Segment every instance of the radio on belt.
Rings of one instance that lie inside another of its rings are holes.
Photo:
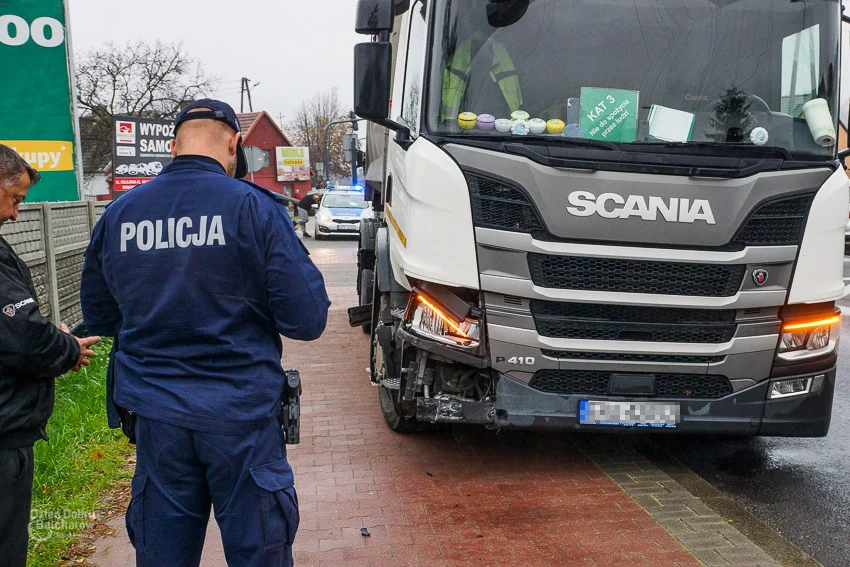
[[[285,370],[286,380],[284,395],[281,404],[279,415],[279,420],[283,429],[286,444],[296,444],[300,443],[300,397],[302,390],[300,375],[297,370]]]

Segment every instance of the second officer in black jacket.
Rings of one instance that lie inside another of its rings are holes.
[[[80,370],[95,353],[89,348],[99,340],[99,336],[79,339],[56,327],[39,312],[36,291],[28,268],[4,239],[0,236],[0,563],[5,567],[22,567],[26,565],[33,480],[33,444],[40,439],[46,439],[46,425],[54,404],[54,378],[71,370]],[[19,203],[26,198],[27,190],[39,180],[39,175],[11,148],[0,144],[0,228],[5,222],[17,219]]]

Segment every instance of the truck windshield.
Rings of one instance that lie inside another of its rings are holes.
[[[430,66],[426,119],[429,132],[436,135],[509,137],[521,142],[524,136],[551,136],[612,142],[621,148],[652,152],[656,145],[714,147],[719,155],[740,156],[742,144],[781,147],[796,159],[821,161],[835,156],[838,107],[840,4],[837,0],[560,0],[435,0],[434,45]]]

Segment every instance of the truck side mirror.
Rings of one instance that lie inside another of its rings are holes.
[[[354,78],[354,108],[356,115],[381,125],[387,123],[390,110],[390,99],[392,54],[391,42],[372,42],[355,45]],[[393,130],[397,129],[390,125]]]
[[[377,35],[382,32],[391,32],[393,28],[394,12],[393,0],[359,0],[357,8],[355,29],[357,33],[368,35]]]

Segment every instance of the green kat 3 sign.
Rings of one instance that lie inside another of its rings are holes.
[[[581,119],[580,124],[585,133],[586,138],[604,141],[617,142],[632,142],[636,140],[637,133],[639,92],[635,91],[616,89],[592,88],[582,88],[581,93],[580,113]]]

